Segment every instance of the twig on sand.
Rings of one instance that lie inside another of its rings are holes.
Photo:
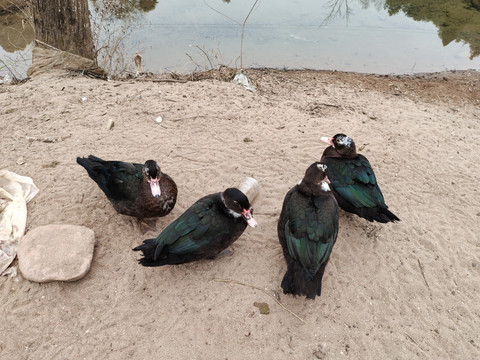
[[[25,136],[26,139],[31,142],[35,141],[47,143],[52,143],[59,142],[71,137],[72,136],[70,133],[69,135],[58,137],[35,137]]]
[[[203,163],[210,163],[209,161],[193,159],[193,158],[188,157],[177,154],[176,156],[187,160],[192,162]]]
[[[424,350],[410,335],[405,332],[404,333],[410,341],[411,341],[415,344],[424,352]]]
[[[329,107],[341,108],[341,105],[332,104],[326,103],[320,103],[317,105]]]
[[[256,286],[248,284],[233,280],[225,279],[221,279],[215,278],[214,281],[217,282],[232,283],[245,286],[262,291],[263,292],[274,299],[277,304],[292,315],[306,325],[306,321],[304,320],[286,307],[279,301],[275,295],[267,291],[266,290]]]
[[[417,257],[418,264],[420,268],[422,276],[426,285],[428,286],[426,287],[430,289],[429,285],[427,281],[424,273],[424,269],[423,266],[418,258]]]
[[[187,83],[188,81],[189,80],[179,79],[156,79],[146,78],[148,79],[142,78],[136,78],[135,81],[142,82],[158,82],[177,83]]]

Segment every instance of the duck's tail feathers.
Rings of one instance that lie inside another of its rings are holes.
[[[281,285],[284,293],[289,293],[295,295],[303,295],[310,299],[315,299],[315,297],[321,295],[322,281],[323,274],[325,269],[326,263],[322,265],[318,271],[314,275],[304,269],[300,263],[293,261],[288,266],[287,271],[284,276]]]
[[[150,266],[160,266],[168,264],[176,264],[167,255],[162,253],[162,250],[164,250],[164,246],[160,246],[156,238],[144,240],[143,244],[132,249],[135,251],[142,251],[143,258],[139,259],[138,262],[144,266],[152,267]]]
[[[385,207],[376,207],[372,208],[362,208],[362,211],[358,215],[362,217],[371,222],[376,221],[382,223],[395,222],[400,220],[397,216]]]
[[[107,186],[107,180],[110,176],[109,170],[105,165],[106,162],[100,158],[90,155],[86,158],[77,157],[77,163],[85,168],[90,178],[96,182],[97,184],[108,197],[111,195]]]

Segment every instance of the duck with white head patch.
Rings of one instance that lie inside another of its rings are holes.
[[[401,221],[398,217],[390,211],[385,203],[383,195],[378,184],[373,170],[367,158],[361,154],[357,154],[356,146],[352,138],[344,134],[337,134],[332,137],[322,137],[321,140],[330,145],[325,149],[320,162],[327,164],[329,171],[329,175],[332,191],[340,207],[348,212],[354,213],[363,218],[371,222],[376,221],[383,223]]]
[[[117,212],[124,215],[133,216],[142,219],[147,218],[164,216],[171,212],[175,205],[177,197],[177,186],[173,179],[169,176],[161,171],[157,163],[153,160],[148,160],[143,164],[118,161],[106,161],[90,154],[87,158],[77,157],[77,163],[86,169],[90,178],[94,180],[107,197]]]
[[[330,190],[327,165],[317,162],[311,165],[306,171],[304,178],[286,194],[277,228],[279,239],[287,265],[287,270],[281,283],[283,292],[298,295],[303,295],[310,299],[321,295],[323,275],[338,234],[338,204]]]
[[[240,237],[248,225],[252,227],[257,227],[257,223],[253,216],[253,209],[244,193],[235,188],[228,188],[222,193],[208,195],[198,200],[179,217],[165,228],[156,238],[144,240],[143,244],[132,250],[142,251],[143,257],[138,261],[145,266],[156,266],[180,264],[216,256]]]

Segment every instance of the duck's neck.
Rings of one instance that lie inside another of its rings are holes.
[[[324,150],[322,157],[337,158],[353,158],[357,157],[357,153],[355,148],[350,148],[346,149],[341,153],[336,149],[332,146],[330,146]]]
[[[221,203],[222,201],[222,207],[224,211],[228,216],[232,218],[237,219],[241,218],[242,215],[234,211],[227,207],[224,196],[220,192]]]
[[[311,182],[305,179],[303,179],[297,186],[297,187],[299,191],[307,196],[328,196],[332,194],[330,189],[327,183],[325,182],[321,182],[320,184],[314,183]]]

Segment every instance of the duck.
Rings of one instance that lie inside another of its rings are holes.
[[[319,162],[315,162],[308,167],[303,178],[298,184],[288,191],[284,199],[280,216],[277,225],[278,236],[287,265],[287,269],[281,283],[283,293],[304,296],[308,299],[313,299],[317,296],[321,296],[323,275],[337,238],[339,225],[339,206],[329,186],[330,182],[327,172],[327,166]]]
[[[331,145],[324,150],[320,161],[328,166],[332,191],[340,207],[347,212],[353,213],[371,222],[376,221],[382,223],[401,221],[396,215],[389,210],[385,202],[384,197],[377,182],[375,174],[370,163],[366,157],[357,153],[355,143],[352,138],[344,134],[340,133],[332,137],[321,137],[321,141]]]
[[[144,240],[142,245],[135,247],[133,251],[141,251],[143,256],[139,261],[141,265],[146,266],[176,265],[208,258],[214,258],[226,249],[240,237],[248,225],[256,228],[258,224],[253,215],[253,209],[244,193],[236,188],[228,188],[222,192],[206,195],[197,201],[175,220],[166,227],[156,238]]]
[[[156,161],[152,160],[148,160],[143,164],[118,161],[106,161],[93,155],[86,157],[77,157],[77,163],[85,168],[90,178],[95,181],[118,213],[134,217],[140,219],[165,216],[171,212],[176,203],[178,190],[175,181],[168,175],[162,172]]]

